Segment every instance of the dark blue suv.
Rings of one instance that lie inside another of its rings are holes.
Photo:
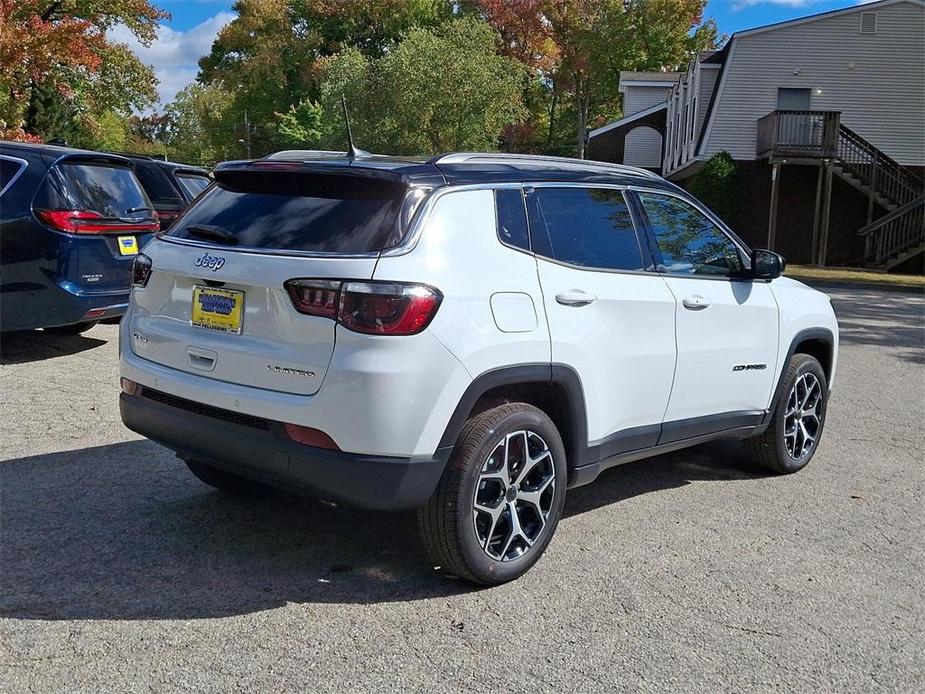
[[[121,316],[128,304],[133,258],[158,227],[158,219],[127,158],[116,155],[45,145],[0,142],[0,332],[45,328],[75,334],[92,327],[99,320]]]

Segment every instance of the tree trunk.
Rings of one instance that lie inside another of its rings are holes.
[[[553,88],[549,116],[549,122],[546,146],[547,150],[552,146],[555,123],[556,111],[558,96],[558,89],[554,80],[553,82]]]
[[[590,95],[587,92],[587,80],[583,83],[580,79],[576,79],[577,125],[577,155],[579,159],[585,159],[585,147]]]
[[[37,86],[34,80],[30,80],[29,87],[29,99],[23,125],[23,129],[30,134],[36,134],[35,129],[37,125],[38,113],[38,105]]]

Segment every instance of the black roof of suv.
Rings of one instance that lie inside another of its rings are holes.
[[[248,171],[298,169],[318,172],[387,178],[412,184],[436,186],[529,181],[534,182],[550,181],[645,185],[650,187],[679,190],[675,185],[647,170],[604,162],[532,155],[496,153],[452,153],[429,158],[395,157],[376,155],[349,158],[345,153],[311,150],[287,150],[272,154],[263,159],[223,162],[212,171],[218,180],[233,172]]]

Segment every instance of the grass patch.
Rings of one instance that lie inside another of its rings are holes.
[[[925,276],[919,275],[906,275],[872,271],[855,268],[820,268],[812,266],[788,264],[784,274],[799,280],[813,280],[829,282],[862,283],[913,287],[925,289]]]

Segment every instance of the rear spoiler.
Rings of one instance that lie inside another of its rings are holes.
[[[75,151],[77,152],[63,154],[55,159],[51,165],[52,166],[68,162],[79,162],[114,165],[134,169],[134,163],[131,159],[121,156],[107,153],[88,151]]]
[[[214,179],[219,182],[228,181],[243,175],[255,175],[284,172],[294,174],[306,174],[363,178],[407,186],[410,182],[407,176],[388,169],[379,168],[369,160],[344,160],[336,162],[322,161],[303,161],[262,159],[224,162],[217,165],[212,172]]]
[[[180,166],[173,170],[174,174],[187,175],[192,175],[209,178],[211,176],[207,170],[198,168]]]

